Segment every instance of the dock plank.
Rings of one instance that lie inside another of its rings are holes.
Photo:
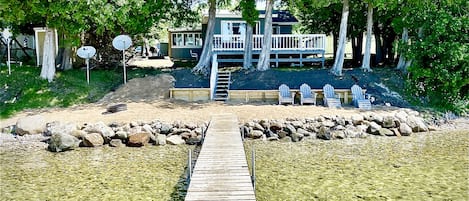
[[[210,124],[203,144],[195,165],[185,200],[188,201],[202,200],[206,201],[211,200],[256,200],[249,172],[243,145],[238,125],[237,117],[228,113],[227,115],[219,115],[213,116]]]

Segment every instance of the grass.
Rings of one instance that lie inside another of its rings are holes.
[[[50,83],[39,77],[41,68],[29,66],[12,66],[12,70],[11,75],[8,75],[8,70],[2,67],[0,70],[0,118],[7,118],[18,112],[28,109],[34,109],[50,107],[67,107],[78,104],[98,102],[105,94],[115,89],[123,83],[122,71],[120,68],[108,70],[92,70],[90,74],[90,84],[88,85],[86,79],[86,71],[79,69],[74,69],[66,71],[58,71],[53,82]],[[150,68],[136,68],[127,70],[128,81],[133,78],[142,77],[159,74],[161,71]]]

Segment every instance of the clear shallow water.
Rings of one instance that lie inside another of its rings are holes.
[[[189,146],[165,146],[161,147],[149,146],[140,148],[113,148],[109,147],[97,148],[82,148],[62,153],[52,153],[41,149],[33,151],[29,150],[18,150],[0,151],[0,200],[182,200],[184,195],[180,193],[184,186],[183,177]]]
[[[384,137],[373,137],[366,139],[353,139],[326,141],[310,140],[297,143],[251,141],[246,143],[246,150],[250,160],[251,147],[254,143],[256,151],[256,175],[257,179],[256,196],[257,200],[381,200],[469,200],[469,131],[463,132],[420,134],[409,137],[394,138]]]
[[[419,134],[408,137],[371,137],[367,139],[353,139],[326,141],[318,140],[308,140],[298,143],[246,141],[246,152],[250,163],[251,144],[255,144],[257,156],[257,185],[256,194],[257,200],[442,200],[469,200],[469,132]],[[184,170],[186,163],[189,146],[149,146],[141,148],[84,148],[62,153],[53,153],[40,149],[0,149],[0,200],[184,200]]]

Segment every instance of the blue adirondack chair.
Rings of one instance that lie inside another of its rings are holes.
[[[354,105],[355,106],[362,109],[371,109],[371,101],[363,93],[363,91],[361,87],[357,85],[353,85],[351,88],[352,94],[352,101]]]
[[[300,103],[301,105],[306,104],[312,104],[316,105],[316,93],[315,93],[311,91],[311,87],[307,84],[306,85],[305,83],[300,86],[300,96],[301,94]]]
[[[334,107],[339,108],[337,107],[341,107],[340,95],[335,93],[334,90],[334,86],[333,88],[330,84],[326,84],[323,88],[323,92],[324,98],[323,97],[324,103],[324,105],[331,108]]]
[[[290,89],[287,85],[283,84],[279,86],[279,94],[278,101],[279,99],[279,104],[294,104],[294,93],[293,95],[290,91]]]

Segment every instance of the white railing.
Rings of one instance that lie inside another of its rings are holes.
[[[212,57],[212,61],[210,77],[210,97],[212,101],[215,97],[215,93],[217,80],[218,72],[218,67],[217,54],[213,54]]]
[[[300,50],[302,51],[307,50],[325,50],[326,42],[326,34],[310,34],[304,35],[282,34],[278,35],[272,35],[272,39],[271,50]],[[241,35],[214,35],[213,42],[213,51],[223,51],[244,50],[244,37],[241,37]],[[253,35],[253,50],[261,50],[263,45],[263,35]]]

